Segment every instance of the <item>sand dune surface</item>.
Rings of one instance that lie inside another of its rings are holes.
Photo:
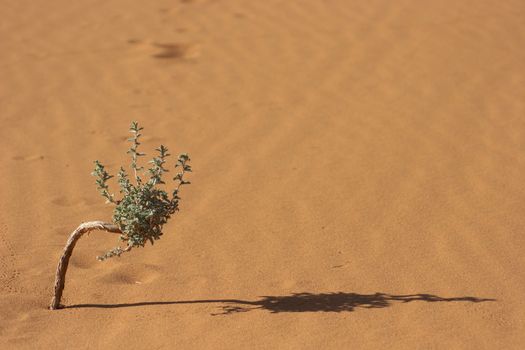
[[[3,0],[0,27],[0,194],[0,349],[525,349],[525,38],[524,1],[351,1],[347,0],[295,1],[185,0],[47,1]],[[99,231],[81,239],[71,260],[63,302],[69,307],[54,312],[46,309],[51,297],[55,266],[69,233],[85,220],[110,220],[113,211],[97,193],[90,173],[97,158],[114,174],[127,161],[127,129],[132,119],[145,126],[142,148],[149,155],[161,142],[173,152],[189,152],[192,157],[191,185],[183,189],[181,209],[165,228],[163,238],[155,244],[101,263],[94,258],[118,243],[115,235]]]

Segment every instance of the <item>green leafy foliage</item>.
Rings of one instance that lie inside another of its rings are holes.
[[[148,163],[152,166],[143,174],[144,180],[140,175],[140,171],[145,168],[138,166],[138,158],[146,154],[138,152],[140,133],[143,128],[139,126],[137,122],[131,122],[130,130],[133,136],[127,140],[133,144],[127,153],[131,155],[131,167],[133,171],[134,183],[130,181],[129,176],[122,166],[117,175],[118,182],[122,199],[115,200],[114,195],[110,193],[107,181],[113,177],[107,173],[103,165],[97,159],[92,175],[96,177],[97,188],[106,201],[115,205],[113,221],[122,232],[120,237],[121,241],[127,243],[125,248],[117,247],[98,257],[99,261],[115,256],[119,256],[135,247],[144,247],[148,241],[152,244],[162,236],[162,227],[179,208],[179,193],[181,186],[191,184],[183,178],[187,173],[192,171],[188,154],[180,154],[174,167],[178,170],[174,178],[175,188],[170,195],[162,188],[157,186],[166,184],[162,179],[164,174],[170,170],[165,168],[166,158],[170,156],[166,147],[161,145],[156,150],[159,154]]]

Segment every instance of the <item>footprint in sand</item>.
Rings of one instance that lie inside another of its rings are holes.
[[[152,45],[162,51],[152,55],[152,57],[159,59],[185,60],[190,60],[198,57],[200,52],[197,46],[193,45],[186,44],[168,43],[156,43]]]
[[[16,156],[12,157],[12,160],[21,161],[30,161],[43,160],[45,157],[42,155],[28,155],[24,156],[22,155],[18,155],[20,156]]]
[[[89,206],[94,205],[99,203],[100,202],[94,199],[85,198],[75,199],[68,198],[64,196],[58,196],[51,200],[51,203],[60,206],[64,207],[79,206]]]
[[[15,253],[11,245],[6,237],[7,226],[3,225],[0,228],[0,291],[10,293],[16,293],[20,292],[15,283],[17,279],[20,275],[20,271],[16,270],[16,258]]]
[[[199,46],[194,44],[172,43],[150,43],[136,38],[132,38],[127,41],[129,44],[142,51],[153,51],[151,57],[162,60],[189,61],[196,59],[200,54],[200,50]]]
[[[88,269],[92,268],[96,266],[101,263],[96,259],[96,252],[92,251],[84,250],[86,251],[77,251],[72,255],[71,259],[70,264],[76,268],[81,269]]]
[[[104,283],[121,285],[138,284],[136,285],[150,283],[159,277],[161,273],[161,269],[157,266],[149,264],[135,268],[127,266],[120,266],[116,267],[111,271],[101,276],[99,280]]]

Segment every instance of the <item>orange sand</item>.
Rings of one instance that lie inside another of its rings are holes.
[[[524,1],[314,1],[168,0],[67,1],[1,0],[0,45],[0,146],[2,150],[0,220],[0,349],[524,349],[525,341],[525,13]],[[56,311],[45,310],[51,298],[55,266],[68,234],[84,220],[109,220],[112,210],[97,193],[90,173],[97,158],[113,172],[127,162],[127,127],[132,119],[145,125],[144,151],[149,153],[162,142],[175,152],[189,151],[193,160],[192,185],[184,189],[181,211],[165,228],[165,236],[156,244],[101,264],[94,257],[117,244],[115,235],[97,231],[79,241],[71,263],[63,301],[72,308]]]

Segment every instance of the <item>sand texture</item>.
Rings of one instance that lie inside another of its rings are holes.
[[[41,1],[0,0],[0,349],[525,349],[525,1],[510,1],[192,0]],[[143,149],[148,155],[162,142],[174,153],[190,152],[194,172],[182,194],[181,211],[166,225],[161,241],[104,263],[94,258],[118,243],[115,235],[97,231],[81,239],[71,260],[63,302],[69,307],[55,312],[46,309],[52,295],[55,267],[69,233],[85,220],[111,220],[112,208],[99,196],[90,173],[97,158],[113,173],[128,163],[128,125],[136,119],[145,127]]]

